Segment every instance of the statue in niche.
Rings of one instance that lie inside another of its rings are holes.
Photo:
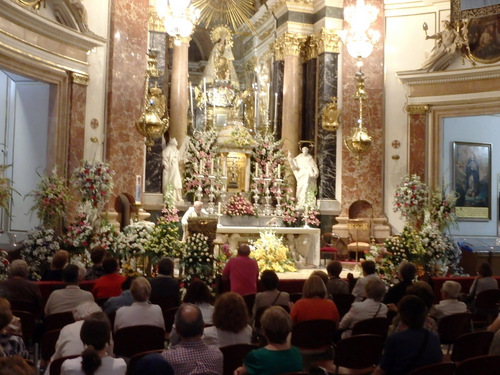
[[[302,153],[293,158],[291,156],[292,153],[288,152],[288,160],[295,177],[297,185],[296,190],[297,207],[304,207],[307,202],[307,195],[309,191],[313,191],[315,196],[317,187],[316,182],[319,175],[319,170],[313,157],[309,153],[309,146],[304,145],[301,149]]]
[[[464,40],[458,31],[453,28],[450,21],[444,20],[442,23],[445,29],[431,36],[426,35],[426,39],[437,39],[436,45],[432,48],[430,52],[426,53],[426,58],[420,69],[425,70],[429,72],[443,70],[447,68],[456,54],[461,51],[461,50],[464,45]],[[427,24],[424,22],[424,29],[427,33]]]
[[[233,62],[234,60],[234,56],[232,52],[233,41],[230,29],[225,26],[218,26],[211,31],[210,36],[214,46],[211,52],[206,66],[202,76],[202,82],[204,78],[207,83],[213,83],[216,81],[230,81],[233,86],[239,87],[239,82]]]
[[[182,201],[182,180],[180,172],[180,152],[177,147],[178,143],[176,138],[171,138],[162,152],[162,165],[163,169],[162,178],[162,192],[164,196],[167,193],[169,186],[173,193],[174,202],[178,202]]]

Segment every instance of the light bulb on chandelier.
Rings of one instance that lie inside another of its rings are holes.
[[[179,39],[189,37],[192,33],[196,24],[197,24],[200,16],[200,11],[192,6],[190,0],[167,0],[166,5],[163,1],[161,5],[157,4],[158,13],[164,15],[164,19],[165,31],[171,36],[177,38],[174,42],[178,46],[180,43]]]

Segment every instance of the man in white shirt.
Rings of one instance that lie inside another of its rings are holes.
[[[188,231],[188,219],[192,217],[203,217],[208,216],[208,212],[204,209],[203,208],[203,202],[199,201],[195,201],[192,207],[191,207],[186,211],[181,220],[183,232],[183,236],[182,241],[185,241],[187,237]]]
[[[362,263],[363,277],[359,278],[356,283],[351,293],[355,296],[355,301],[362,301],[366,298],[365,292],[365,288],[367,283],[372,279],[379,279],[379,276],[375,273],[376,269],[375,263],[372,261],[366,261]]]
[[[458,301],[461,289],[461,284],[455,281],[447,280],[443,285],[441,291],[441,300],[438,305],[434,305],[430,315],[437,320],[445,316],[459,313],[463,313],[467,312],[467,306],[464,302]]]

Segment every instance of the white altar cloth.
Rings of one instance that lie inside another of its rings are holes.
[[[320,262],[320,228],[290,227],[246,227],[224,226],[217,226],[217,233],[215,243],[223,244],[227,243],[232,251],[236,251],[240,243],[251,239],[256,240],[259,236],[259,232],[263,230],[272,230],[279,234],[283,235],[283,243],[290,248],[291,251],[295,250],[301,254],[305,254],[305,260],[308,265],[313,265],[319,268]]]

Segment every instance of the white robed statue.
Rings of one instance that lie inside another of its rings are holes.
[[[162,165],[163,169],[162,178],[162,192],[164,197],[170,187],[171,191],[172,189],[174,202],[178,202],[182,201],[182,180],[180,172],[180,152],[177,147],[178,144],[176,138],[171,138],[162,152]]]
[[[316,184],[319,173],[317,165],[313,157],[309,153],[309,147],[303,145],[302,149],[302,153],[293,158],[292,159],[290,151],[288,154],[288,160],[292,170],[296,179],[296,198],[298,207],[305,207],[307,196],[308,191],[316,192],[317,185]]]

